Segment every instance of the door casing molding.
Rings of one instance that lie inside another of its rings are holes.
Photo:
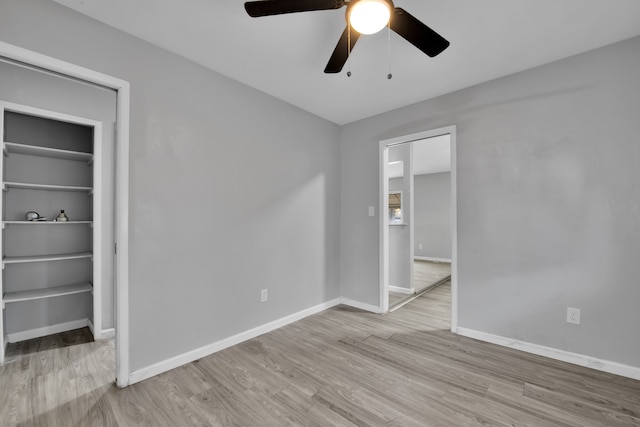
[[[443,127],[384,140],[379,142],[379,228],[379,239],[380,243],[379,254],[379,274],[380,280],[379,287],[380,291],[379,298],[380,303],[379,308],[380,312],[385,313],[389,312],[389,301],[388,297],[389,285],[389,253],[388,244],[389,240],[388,219],[386,212],[386,200],[388,192],[388,175],[387,166],[389,157],[388,152],[389,147],[429,138],[445,135],[450,135],[451,155],[451,235],[452,243],[451,266],[451,331],[455,332],[457,328],[458,313],[457,288],[457,195],[456,125]]]
[[[10,44],[0,41],[0,56],[21,63],[65,76],[113,89],[117,92],[116,115],[116,134],[115,205],[115,230],[116,286],[115,293],[116,319],[116,382],[119,387],[128,386],[130,369],[129,364],[129,251],[129,139],[130,117],[130,85],[127,81]]]

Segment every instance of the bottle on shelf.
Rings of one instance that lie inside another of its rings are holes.
[[[63,210],[61,210],[59,215],[57,216],[56,221],[60,222],[64,222],[69,221],[69,219],[65,213],[65,211]]]

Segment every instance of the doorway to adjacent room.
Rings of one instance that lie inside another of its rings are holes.
[[[452,328],[455,327],[457,316],[455,295],[457,288],[456,265],[455,127],[451,126],[382,141],[380,145],[380,209],[382,213],[380,223],[380,237],[381,274],[380,291],[381,311],[387,312],[402,305],[438,285],[451,280],[452,296]]]

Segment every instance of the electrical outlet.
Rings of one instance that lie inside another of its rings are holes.
[[[419,244],[418,247],[421,251],[423,248],[423,244]]]
[[[261,292],[261,297],[260,302],[264,302],[268,301],[268,289],[262,289]]]
[[[566,321],[569,323],[579,325],[580,323],[580,309],[571,307],[567,307],[567,317]]]

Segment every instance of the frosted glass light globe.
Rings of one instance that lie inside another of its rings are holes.
[[[391,14],[390,4],[383,0],[360,0],[351,7],[349,15],[349,21],[353,29],[364,35],[373,34],[379,31],[388,24]]]

